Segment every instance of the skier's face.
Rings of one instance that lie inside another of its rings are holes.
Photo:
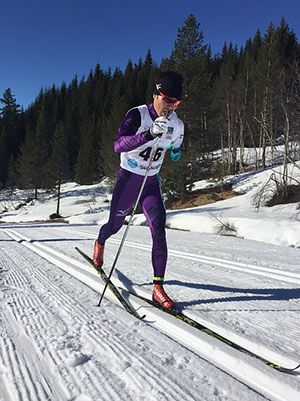
[[[176,110],[181,101],[177,99],[173,98],[171,98],[163,94],[159,94],[159,95],[154,94],[153,97],[153,102],[154,108],[159,117],[167,115],[170,110]]]

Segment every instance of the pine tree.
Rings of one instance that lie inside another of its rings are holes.
[[[59,216],[60,208],[60,201],[61,185],[63,181],[70,178],[69,164],[68,143],[68,138],[66,132],[65,132],[63,123],[60,120],[57,124],[54,134],[51,152],[47,165],[47,185],[50,189],[55,188],[57,195],[57,203],[56,216]]]
[[[107,88],[107,83],[105,75],[101,68],[99,64],[97,64],[94,71],[93,79],[94,83],[93,96],[93,103],[92,112],[94,115],[101,116],[105,99]]]
[[[102,138],[101,155],[103,162],[103,170],[106,176],[112,179],[115,178],[119,165],[119,156],[114,151],[114,146],[113,144],[116,137],[118,128],[128,109],[128,105],[126,99],[123,88],[123,78],[120,71],[116,71],[113,78],[111,90],[112,97],[111,100],[111,106],[110,113],[105,116],[102,121]]]
[[[264,169],[266,166],[266,147],[272,143],[277,135],[276,130],[277,125],[275,121],[277,113],[275,111],[277,107],[276,102],[276,95],[279,91],[278,84],[279,84],[278,80],[282,67],[282,59],[280,56],[280,48],[278,40],[278,35],[275,26],[271,23],[268,28],[262,42],[262,45],[259,52],[256,65],[255,90],[257,95],[256,100],[256,121],[258,124],[258,146],[262,148],[261,163]]]
[[[238,109],[239,101],[237,97],[238,52],[236,47],[231,42],[228,46],[225,42],[222,51],[219,77],[215,81],[214,89],[215,107],[215,111],[218,115],[218,123],[216,127],[221,134],[222,160],[222,164],[223,166],[227,165],[227,174],[235,173],[237,170],[237,149],[239,133],[238,120]]]
[[[144,63],[140,62],[140,63],[138,67],[137,77],[136,88],[136,101],[137,101],[136,105],[146,103],[149,82],[149,78],[152,68],[153,62],[150,50],[148,50]]]
[[[184,156],[182,160],[177,164],[181,179],[180,182],[181,189],[179,192],[181,197],[184,197],[189,184],[193,180],[200,179],[201,173],[196,162],[201,157],[209,150],[210,142],[215,142],[209,134],[210,130],[210,125],[209,120],[211,112],[209,108],[210,88],[210,74],[208,68],[209,65],[206,53],[206,47],[203,43],[204,39],[204,34],[200,29],[200,25],[194,16],[190,15],[185,22],[184,26],[178,30],[176,42],[169,61],[165,60],[162,64],[164,69],[174,68],[184,76],[184,90],[187,95],[187,99],[183,101],[178,111],[179,116],[182,117],[185,124],[185,137]],[[175,173],[172,167],[168,172],[168,177]],[[189,166],[193,166],[191,171]]]
[[[299,44],[296,36],[294,32],[290,28],[288,24],[284,18],[282,18],[279,26],[276,31],[277,37],[277,41],[278,51],[282,65],[287,68],[296,61],[299,62],[300,60]]]
[[[80,184],[93,184],[98,177],[98,164],[99,150],[98,137],[96,129],[97,128],[96,121],[95,117],[90,117],[82,124],[81,129],[81,134],[80,147],[77,160],[76,167],[76,181]]]
[[[44,187],[46,182],[46,173],[47,175],[46,167],[49,156],[52,137],[51,126],[51,119],[50,114],[51,114],[48,102],[49,96],[45,97],[44,96],[40,105],[35,131],[36,151],[35,155],[34,163],[38,168],[39,174],[35,183],[36,186],[40,188]]]
[[[134,106],[138,105],[137,97],[136,93],[137,77],[137,72],[135,68],[134,68],[131,60],[129,58],[124,74],[124,88],[126,100],[130,108],[134,107]]]
[[[78,156],[79,149],[80,143],[80,123],[79,100],[79,88],[77,76],[75,76],[71,82],[68,88],[68,92],[66,100],[64,123],[64,130],[68,139],[69,166],[69,171],[70,169],[72,180],[75,176],[75,167]]]
[[[208,121],[207,120],[209,99],[210,95],[210,74],[208,70],[208,61],[206,53],[206,45],[203,44],[204,36],[199,24],[194,16],[190,15],[182,28],[178,30],[177,39],[175,43],[175,47],[171,55],[171,61],[173,61],[176,68],[184,76],[184,88],[187,95],[187,100],[183,102],[179,110],[186,124],[187,134],[187,138],[193,141],[194,147],[196,146],[198,154],[206,150],[207,142]]]
[[[11,157],[8,164],[8,173],[7,184],[10,188],[12,191],[15,187],[16,189],[18,178],[17,167],[17,163],[13,158],[13,156],[11,156]]]
[[[18,151],[19,147],[23,139],[22,132],[20,128],[20,107],[17,103],[13,94],[10,88],[9,88],[4,91],[3,97],[0,100],[3,105],[0,109],[0,115],[1,119],[0,132],[0,182],[4,186],[6,182],[8,175],[8,167],[9,161],[12,157],[15,161]]]
[[[41,186],[41,173],[42,167],[40,164],[40,160],[39,153],[40,151],[36,137],[35,131],[29,129],[26,133],[26,137],[25,141],[22,145],[20,150],[20,154],[17,160],[18,186],[24,189],[34,189],[34,198],[37,199],[38,195],[38,190]]]
[[[1,127],[0,136],[0,188],[5,186],[7,178],[8,159],[7,154],[8,156],[8,150],[6,137],[4,128]]]
[[[84,121],[90,118],[94,113],[95,104],[94,103],[95,88],[94,75],[93,70],[90,70],[87,80],[85,82],[81,83],[80,88],[79,105],[80,117],[81,121]]]
[[[104,108],[106,112],[102,115],[101,130],[101,148],[100,155],[102,164],[101,169],[105,175],[112,179],[115,177],[119,164],[119,155],[115,154],[113,144],[117,134],[117,130],[128,109],[128,104],[126,100],[124,77],[122,73],[119,69],[116,69],[108,87],[108,92],[109,96],[106,97]]]

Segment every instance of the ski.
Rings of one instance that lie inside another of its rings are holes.
[[[227,338],[219,334],[215,331],[189,317],[177,309],[169,310],[163,308],[152,300],[140,295],[133,291],[120,287],[120,290],[126,293],[134,296],[156,308],[191,326],[208,335],[243,353],[259,360],[269,367],[283,373],[292,374],[300,368],[300,364],[293,368],[286,367],[276,364],[256,353],[247,349]],[[75,247],[76,251],[97,271],[104,283],[108,283],[108,287],[120,302],[126,311],[138,319],[144,319],[146,315],[140,316],[137,312],[126,300],[115,285],[111,282],[102,268],[96,269],[92,259],[79,248]]]
[[[94,264],[92,259],[79,248],[75,247],[76,251],[93,267],[100,276],[104,283],[105,285],[107,282],[107,286],[119,301],[127,312],[134,316],[135,318],[140,319],[140,320],[145,318],[145,314],[144,316],[140,316],[137,312],[126,300],[121,294],[117,288],[108,277],[102,268],[96,268]]]
[[[247,349],[225,337],[210,329],[204,325],[187,316],[180,311],[174,309],[172,310],[168,310],[163,308],[152,300],[151,300],[132,291],[122,288],[120,289],[140,299],[170,315],[174,316],[177,319],[184,322],[189,325],[208,335],[217,339],[229,346],[243,353],[255,358],[259,360],[269,367],[283,373],[292,374],[298,369],[300,368],[300,364],[293,368],[284,367],[280,365],[276,364],[269,360]]]

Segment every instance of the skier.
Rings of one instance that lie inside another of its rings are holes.
[[[158,174],[166,152],[169,148],[171,155],[171,161],[178,161],[181,156],[181,149],[184,133],[184,125],[175,112],[183,97],[182,85],[183,77],[175,71],[167,71],[159,76],[156,83],[151,104],[138,106],[128,111],[119,128],[114,144],[114,151],[120,154],[120,168],[113,193],[109,218],[108,222],[101,227],[98,238],[94,245],[93,261],[96,267],[102,267],[105,242],[109,237],[118,232],[136,200],[142,185],[145,174],[148,168],[148,175],[139,201],[151,231],[152,241],[152,263],[154,272],[152,297],[154,302],[166,309],[172,309],[175,304],[166,293],[163,287],[167,258],[167,248],[165,228],[166,214],[162,196]],[[149,163],[152,158],[152,162],[149,169]],[[154,156],[151,151],[155,151]]]

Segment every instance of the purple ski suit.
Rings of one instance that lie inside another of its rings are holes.
[[[109,219],[107,223],[102,226],[99,233],[98,242],[102,245],[112,235],[119,231],[123,224],[126,216],[132,208],[140,191],[145,174],[142,164],[139,166],[139,159],[142,159],[148,163],[147,157],[152,149],[151,145],[154,141],[147,135],[148,129],[144,130],[143,120],[144,122],[143,112],[147,114],[146,119],[149,126],[158,116],[152,104],[149,105],[131,109],[126,115],[119,128],[117,136],[114,143],[114,148],[115,152],[123,154],[126,158],[122,166],[122,154],[121,156],[121,167],[117,176],[117,180],[113,193]],[[148,176],[140,199],[140,205],[146,218],[151,232],[152,240],[152,262],[154,273],[154,282],[162,281],[164,277],[167,260],[167,248],[165,228],[166,217],[166,213],[162,197],[158,173],[166,150],[172,146],[172,140],[166,139],[164,148],[158,148],[159,152],[156,158],[157,171],[151,171]],[[183,136],[183,123],[174,115],[175,126],[179,122],[179,129],[181,133],[176,138],[175,149],[180,148]],[[172,138],[172,129],[169,138]]]

